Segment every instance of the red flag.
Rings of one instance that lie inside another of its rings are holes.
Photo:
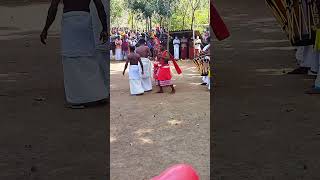
[[[217,10],[213,4],[214,3],[210,3],[210,25],[215,35],[219,41],[223,40],[229,37],[230,35],[230,34],[227,27],[223,21]]]

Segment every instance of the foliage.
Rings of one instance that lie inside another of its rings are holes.
[[[204,29],[198,24],[208,24],[209,0],[111,0],[111,21],[115,24],[116,20],[117,22],[121,16],[124,17],[124,11],[130,14],[127,22],[129,26],[131,26],[143,23],[147,26],[151,26],[151,24],[168,24],[169,19],[171,23],[170,30],[176,30],[191,29],[193,23],[195,24],[195,28],[199,30]],[[112,5],[115,1],[118,5]],[[136,23],[139,21],[141,23]],[[122,6],[121,8],[118,6]]]

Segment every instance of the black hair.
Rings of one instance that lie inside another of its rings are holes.
[[[146,43],[145,38],[144,40],[143,38],[139,40],[138,43],[139,46],[145,44]]]
[[[136,48],[135,46],[130,46],[130,52],[134,52]]]

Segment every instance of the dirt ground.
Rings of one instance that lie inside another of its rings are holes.
[[[288,75],[284,73],[296,67],[295,54],[274,18],[263,1],[251,0],[241,1],[230,0],[226,1],[216,1],[217,6],[230,29],[232,36],[226,41],[215,43],[216,90],[213,103],[213,121],[212,138],[215,145],[213,151],[213,171],[214,179],[223,180],[286,180],[307,179],[314,180],[320,178],[319,169],[320,165],[319,158],[319,133],[320,129],[319,120],[320,96],[311,96],[303,93],[314,84],[314,78],[306,75]]]
[[[50,33],[47,46],[40,45],[39,34],[46,17],[48,5],[44,4],[39,5],[34,4],[29,6],[14,6],[8,7],[0,6],[0,115],[0,180],[75,180],[102,179],[106,177],[107,159],[106,155],[108,138],[106,122],[109,116],[108,107],[102,107],[83,110],[71,110],[65,107],[62,67],[59,49],[60,42],[56,34],[58,33],[59,15]]]
[[[146,180],[158,174],[167,168],[175,164],[184,163],[191,164],[199,173],[202,180],[209,180],[209,165],[210,117],[210,93],[206,86],[200,86],[201,79],[192,62],[178,62],[183,71],[182,75],[175,74],[175,70],[172,70],[174,77],[173,79],[176,86],[176,94],[170,94],[170,88],[163,94],[156,94],[157,88],[156,86],[152,92],[146,93],[142,96],[130,96],[128,75],[123,76],[122,73],[124,66],[124,62],[111,62],[111,105],[110,109],[111,113],[110,131],[111,139],[111,180]]]

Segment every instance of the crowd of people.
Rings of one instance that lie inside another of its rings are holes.
[[[110,45],[110,58],[117,61],[126,60],[128,55],[130,51],[130,46],[136,46],[138,41],[141,39],[145,39],[147,46],[151,49],[152,57],[155,55],[154,51],[160,43],[162,46],[167,46],[168,39],[172,40],[173,46],[175,51],[174,56],[176,60],[183,59],[192,59],[194,56],[192,51],[194,47],[196,55],[198,55],[202,48],[209,43],[209,30],[204,31],[201,37],[197,36],[197,37],[193,42],[192,37],[187,37],[186,35],[182,35],[182,37],[180,40],[177,35],[173,40],[169,35],[165,28],[157,27],[149,31],[131,30],[127,28],[111,28]]]
[[[200,85],[207,85],[210,90],[210,80],[209,76],[210,68],[209,64],[210,60],[210,45],[209,40],[210,38],[208,30],[204,32],[201,39],[198,35],[194,41],[190,40],[183,35],[181,41],[177,35],[173,39],[164,28],[156,28],[148,32],[136,30],[130,30],[127,28],[111,28],[110,47],[110,58],[118,61],[125,60],[126,62],[123,73],[124,74],[129,65],[129,77],[130,91],[131,95],[141,95],[152,90],[153,83],[152,82],[152,77],[154,80],[154,84],[159,87],[158,93],[163,93],[163,87],[171,87],[171,92],[175,94],[175,89],[172,80],[172,76],[169,62],[172,62],[178,74],[182,74],[182,71],[177,63],[178,60],[192,58],[198,68],[203,81]],[[173,47],[173,56],[168,47],[168,40]]]

